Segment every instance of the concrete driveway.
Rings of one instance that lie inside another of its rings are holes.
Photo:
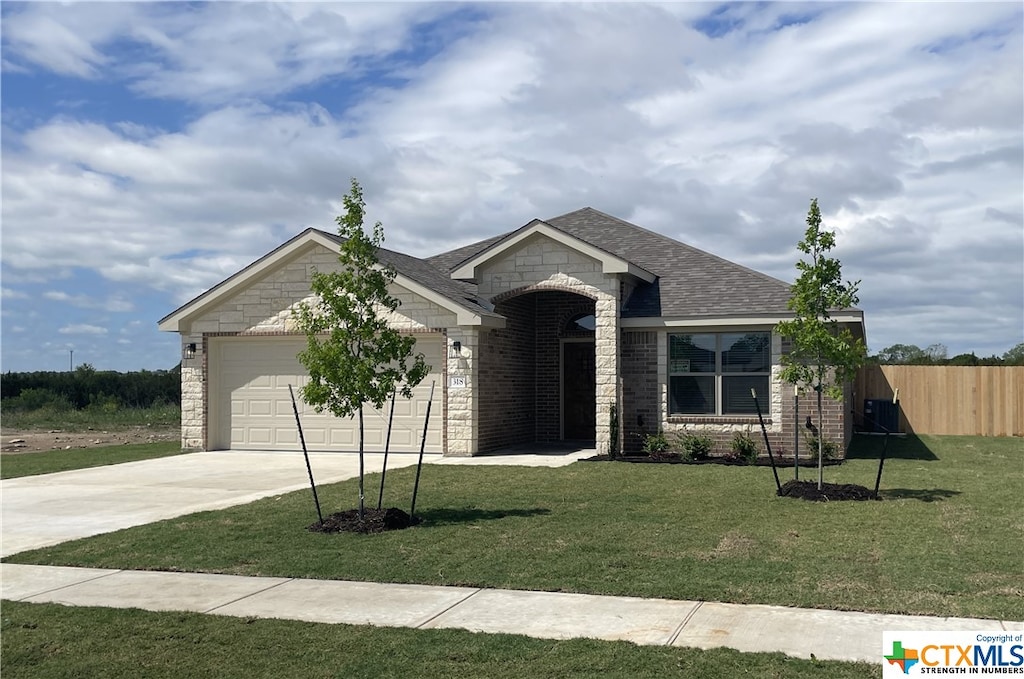
[[[302,453],[221,451],[196,453],[45,475],[11,479],[0,481],[0,515],[3,519],[0,534],[0,558],[15,553],[200,511],[219,509],[282,493],[310,487]],[[336,482],[358,475],[358,455],[345,453],[312,453],[310,457],[316,484]],[[418,455],[391,453],[388,462],[389,469],[415,465]],[[379,454],[366,454],[367,472],[380,471],[383,456]],[[437,462],[441,455],[426,455],[424,461]]]
[[[217,451],[187,454],[148,460],[0,481],[0,558],[24,551],[200,511],[220,509],[265,497],[310,487],[302,453],[274,452]],[[470,458],[445,458],[438,454],[424,455],[425,464],[509,465],[558,467],[595,453],[592,449],[540,449],[528,453],[518,450]],[[347,480],[358,475],[358,456],[354,453],[310,453],[311,466],[317,485]],[[418,454],[390,453],[388,460],[389,469],[415,465]],[[383,459],[381,453],[366,453],[366,473],[380,471]]]

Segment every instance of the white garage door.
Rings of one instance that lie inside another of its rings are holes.
[[[210,339],[210,399],[209,428],[211,449],[272,450],[301,450],[288,384],[294,385],[306,445],[310,451],[358,451],[358,423],[356,418],[340,419],[327,412],[320,414],[302,401],[299,387],[309,380],[296,356],[305,346],[305,337],[224,337]],[[416,351],[424,354],[432,372],[414,391],[414,399],[397,398],[389,449],[398,452],[418,452],[432,379],[437,381],[425,449],[429,452],[442,452],[442,385],[441,374],[443,342],[439,336],[417,336]],[[366,451],[384,451],[390,403],[386,403],[381,412],[368,405],[364,411]]]

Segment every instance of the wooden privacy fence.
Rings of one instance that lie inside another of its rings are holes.
[[[1024,366],[940,366],[868,365],[859,371],[854,384],[854,401],[850,405],[856,414],[855,421],[860,425],[866,399],[892,399],[895,389],[899,389],[900,411],[900,431],[919,434],[1005,436],[1024,436]]]

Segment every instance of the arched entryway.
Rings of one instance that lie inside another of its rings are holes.
[[[479,396],[480,450],[485,451],[523,444],[552,442],[564,440],[593,441],[596,437],[596,369],[594,331],[595,301],[589,297],[562,290],[530,290],[496,299],[495,310],[506,318],[506,328],[489,330],[481,340],[479,367],[480,385]]]

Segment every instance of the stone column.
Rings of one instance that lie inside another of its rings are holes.
[[[611,450],[610,410],[613,404],[618,405],[619,363],[619,336],[620,306],[616,296],[603,292],[595,301],[596,407],[596,446],[598,454],[609,454]]]
[[[181,378],[181,445],[183,450],[204,450],[206,420],[206,412],[204,378],[207,363],[202,335],[182,333],[181,338],[182,351]],[[196,346],[196,352],[193,358],[185,358],[185,347],[193,342]]]
[[[477,395],[478,383],[478,355],[480,332],[479,328],[462,326],[448,328],[445,351],[447,356],[446,375],[447,385],[440,385],[442,389],[447,386],[447,420],[446,424],[447,446],[446,454],[453,456],[470,456],[479,451],[479,399]],[[460,348],[456,351],[453,346],[454,342],[460,342]],[[459,386],[456,382],[462,382],[465,386]],[[436,413],[440,418],[444,413]]]

